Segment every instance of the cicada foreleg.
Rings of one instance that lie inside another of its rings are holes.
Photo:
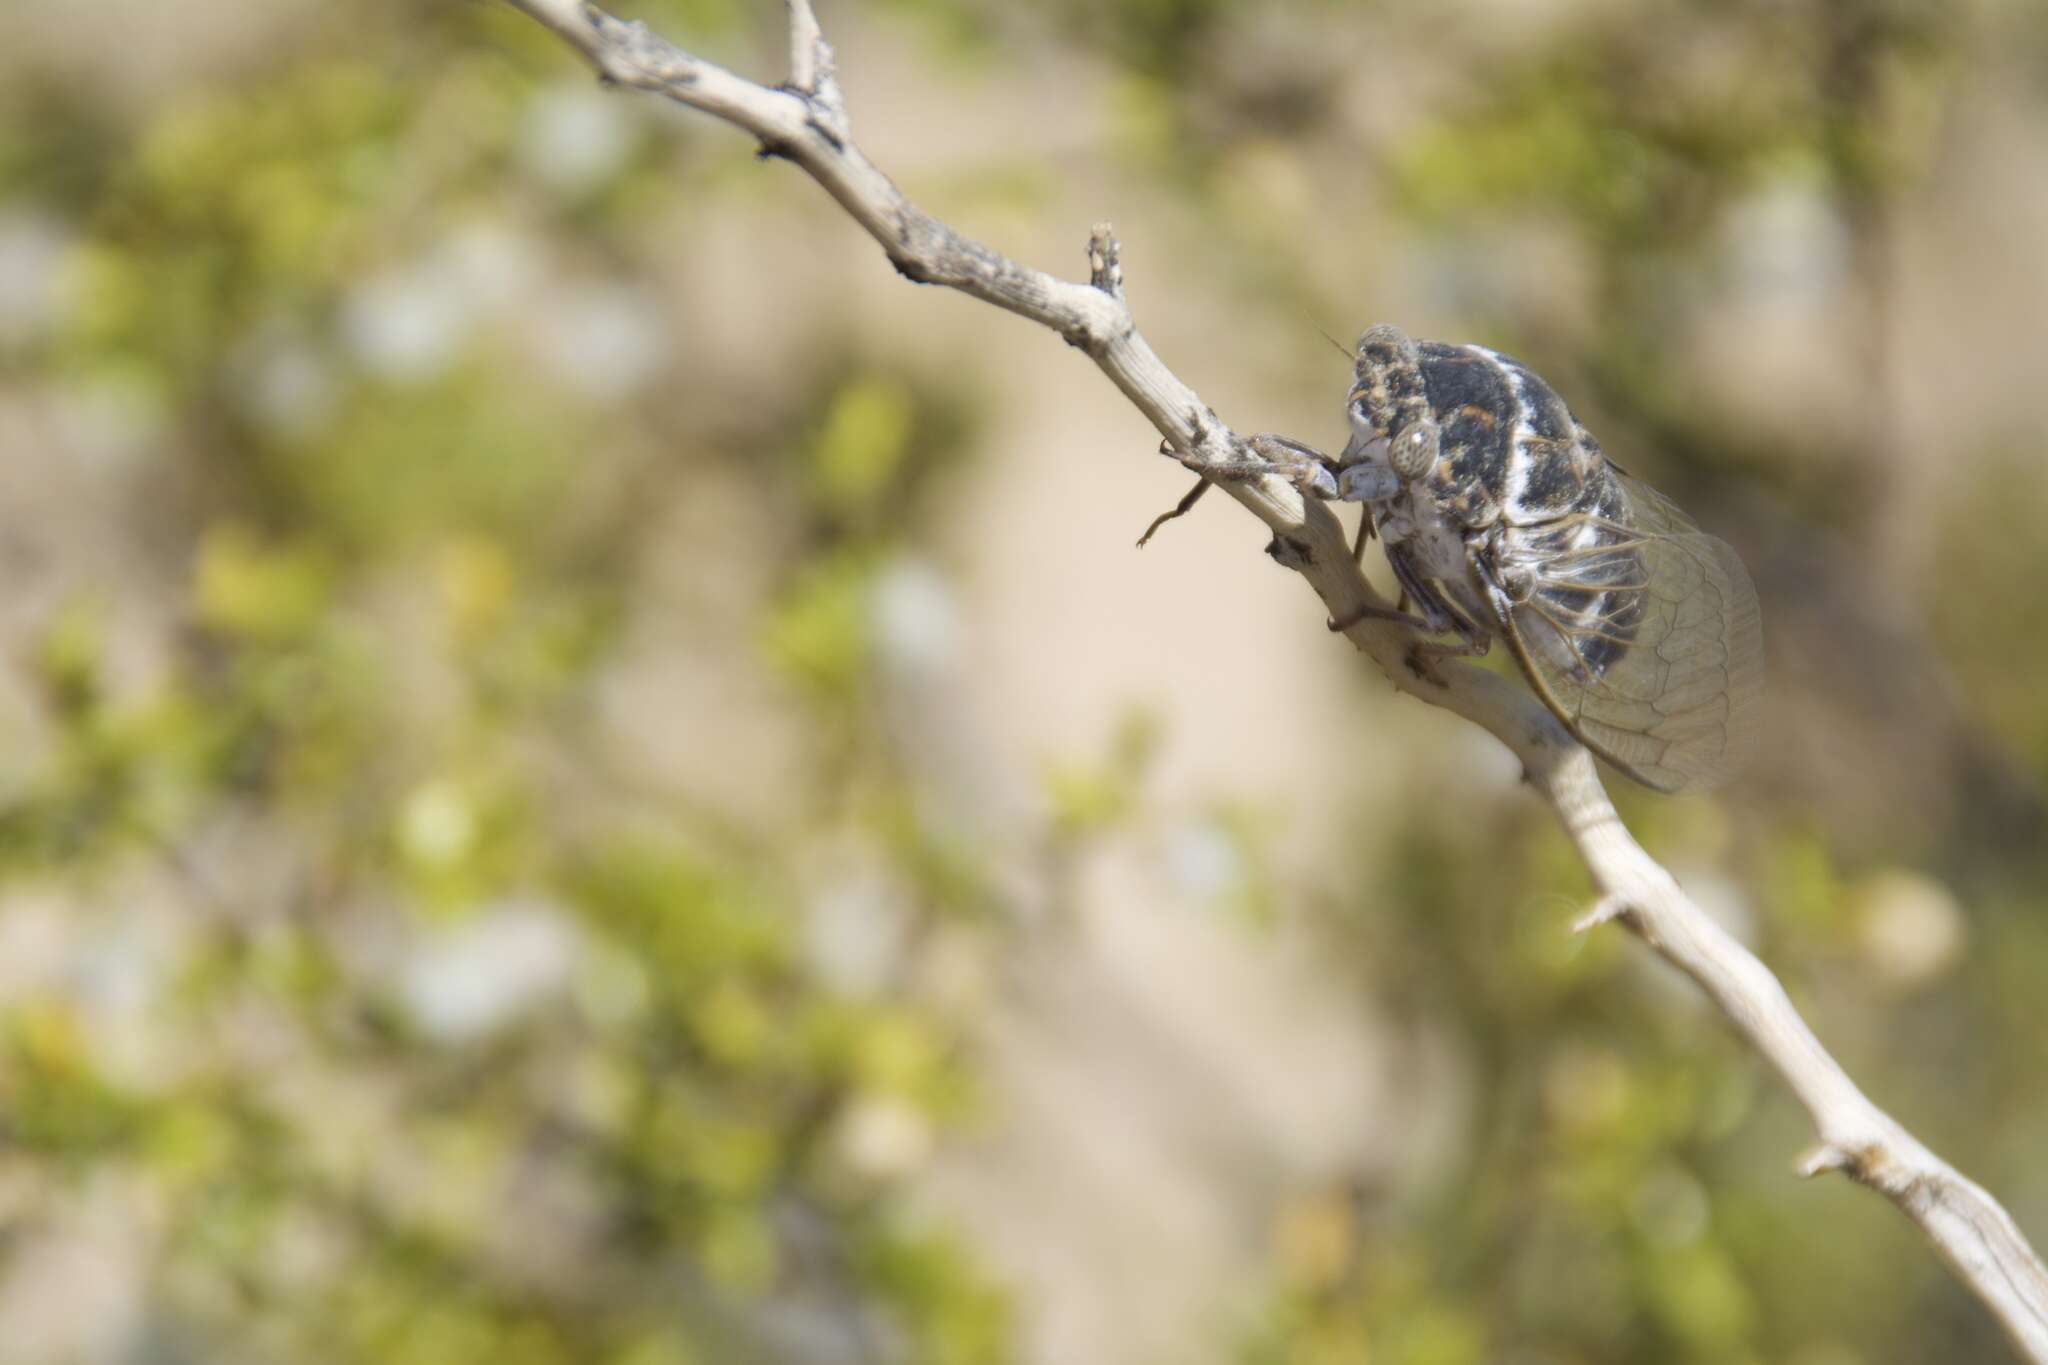
[[[1187,514],[1212,485],[1212,481],[1204,475],[1174,507],[1154,518],[1136,543],[1137,548],[1143,548],[1164,524]]]
[[[1306,497],[1327,500],[1339,496],[1333,462],[1328,457],[1304,443],[1270,433],[1260,433],[1243,442],[1239,449],[1226,460],[1201,462],[1164,448],[1211,482],[1238,482],[1266,476],[1278,477],[1294,485]]]
[[[1490,651],[1491,631],[1441,591],[1437,585],[1421,577],[1403,554],[1396,552],[1387,557],[1402,590],[1401,603],[1414,605],[1414,612],[1376,608],[1357,613],[1344,623],[1331,622],[1331,629],[1342,629],[1355,620],[1368,616],[1401,621],[1414,629],[1434,635],[1452,634],[1452,640],[1419,640],[1410,647],[1406,662],[1415,675],[1442,684],[1437,665],[1448,659],[1478,657]]]
[[[1410,648],[1406,658],[1409,668],[1418,676],[1442,685],[1443,679],[1437,668],[1443,661],[1466,658],[1481,657],[1490,652],[1491,636],[1482,629],[1475,628],[1472,634],[1462,634],[1452,641],[1419,641]]]
[[[1204,461],[1180,452],[1168,441],[1161,441],[1160,453],[1178,460],[1201,475],[1199,482],[1171,509],[1155,518],[1136,544],[1143,547],[1163,524],[1186,514],[1213,483],[1246,481],[1267,476],[1279,477],[1295,486],[1305,497],[1323,500],[1335,498],[1338,491],[1333,462],[1309,445],[1270,433],[1260,433],[1245,441],[1230,458],[1220,461]]]
[[[1418,594],[1410,589],[1411,575],[1397,556],[1390,554],[1389,560],[1402,587],[1400,600],[1395,608],[1367,605],[1356,608],[1342,618],[1333,618],[1326,621],[1327,628],[1334,633],[1344,631],[1361,621],[1371,619],[1392,621],[1423,633],[1440,633],[1453,628],[1453,620],[1446,605],[1433,593]],[[1369,504],[1364,510],[1369,525],[1373,514]],[[1406,609],[1411,601],[1420,609],[1417,613]]]
[[[1439,596],[1437,600],[1448,612],[1451,618],[1449,628],[1456,638],[1448,640],[1428,640],[1415,642],[1408,652],[1406,662],[1413,673],[1441,685],[1443,681],[1437,667],[1447,660],[1482,657],[1490,651],[1492,634],[1485,626],[1468,618],[1454,606]]]
[[[1360,521],[1352,549],[1352,557],[1355,563],[1362,566],[1366,544],[1374,537],[1374,523],[1372,510],[1369,505],[1361,508]]]

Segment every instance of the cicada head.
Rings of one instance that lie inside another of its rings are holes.
[[[1393,325],[1381,324],[1368,329],[1358,340],[1355,359],[1355,381],[1346,402],[1353,435],[1340,464],[1384,463],[1403,483],[1424,477],[1433,467],[1439,452],[1441,433],[1428,401],[1419,349],[1414,341]]]
[[[1378,437],[1392,438],[1402,428],[1430,416],[1419,348],[1403,331],[1389,324],[1377,324],[1359,337],[1355,357],[1355,381],[1349,396],[1354,427],[1362,425]]]

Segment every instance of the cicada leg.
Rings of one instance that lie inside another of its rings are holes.
[[[1250,438],[1249,445],[1257,458],[1266,462],[1266,467],[1262,472],[1276,474],[1292,483],[1307,497],[1327,500],[1336,497],[1337,487],[1331,459],[1311,446],[1273,433],[1259,433]]]
[[[1266,476],[1278,477],[1294,485],[1304,496],[1324,500],[1337,497],[1337,485],[1330,460],[1311,446],[1271,433],[1260,433],[1243,442],[1239,452],[1221,461],[1182,460],[1191,468],[1213,482],[1238,482]],[[1160,451],[1176,458],[1184,458],[1164,441]]]
[[[1388,558],[1401,588],[1401,595],[1396,607],[1391,609],[1375,605],[1358,607],[1341,619],[1330,619],[1325,623],[1331,632],[1342,632],[1361,620],[1374,619],[1394,621],[1418,631],[1435,634],[1455,628],[1458,621],[1446,602],[1414,577],[1401,554],[1390,550]],[[1418,613],[1406,609],[1411,600],[1421,609]],[[1365,511],[1370,525],[1371,508],[1369,504]]]
[[[1419,577],[1401,553],[1391,553],[1388,559],[1402,588],[1401,603],[1414,602],[1416,613],[1376,607],[1359,611],[1343,622],[1330,622],[1332,630],[1344,629],[1357,620],[1371,618],[1396,620],[1426,634],[1454,634],[1453,640],[1418,640],[1409,649],[1406,662],[1414,675],[1442,684],[1437,665],[1448,659],[1484,656],[1491,648],[1491,633],[1487,627],[1474,619],[1429,582]]]
[[[1438,628],[1422,617],[1404,610],[1373,605],[1363,605],[1353,609],[1342,618],[1331,618],[1326,621],[1326,627],[1333,633],[1343,632],[1361,621],[1370,619],[1385,620],[1401,624],[1418,631],[1432,632]]]
[[[1406,660],[1411,671],[1418,675],[1442,686],[1444,681],[1437,667],[1446,660],[1465,658],[1482,657],[1491,651],[1491,635],[1475,626],[1473,633],[1451,641],[1428,641],[1418,642],[1410,648]]]
[[[1491,649],[1491,630],[1443,592],[1435,583],[1420,576],[1404,554],[1391,553],[1388,560],[1405,595],[1412,598],[1434,632],[1455,634],[1454,641],[1418,641],[1409,651],[1407,663],[1415,675],[1442,684],[1437,666],[1444,660],[1485,656]]]
[[[1337,487],[1329,459],[1308,445],[1270,433],[1259,433],[1242,444],[1251,454],[1238,454],[1228,460],[1210,463],[1182,461],[1200,473],[1201,481],[1170,510],[1156,517],[1136,543],[1142,548],[1164,523],[1187,514],[1212,483],[1245,481],[1271,475],[1293,484],[1305,497],[1325,500],[1336,497]],[[1161,441],[1160,453],[1179,460],[1183,458],[1170,442]]]
[[[1406,661],[1412,673],[1441,685],[1443,681],[1437,666],[1450,659],[1482,657],[1491,650],[1491,633],[1485,625],[1472,619],[1460,608],[1426,583],[1423,588],[1429,595],[1429,601],[1418,597],[1418,604],[1434,614],[1440,614],[1445,622],[1436,629],[1451,631],[1456,638],[1445,641],[1419,641],[1410,648]]]
[[[1187,514],[1212,485],[1212,480],[1205,476],[1197,480],[1196,484],[1174,507],[1154,518],[1136,543],[1137,548],[1143,548],[1163,524]]]
[[[1361,506],[1360,522],[1352,549],[1353,561],[1362,566],[1366,544],[1374,537],[1374,527],[1373,514],[1370,505]],[[1404,592],[1403,597],[1404,603],[1406,596]]]

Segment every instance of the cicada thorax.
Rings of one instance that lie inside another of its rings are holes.
[[[1391,444],[1418,421],[1433,426],[1436,461],[1421,477],[1405,482],[1402,500],[1385,511],[1402,523],[1387,548],[1412,578],[1451,580],[1452,595],[1469,603],[1474,586],[1461,582],[1463,543],[1490,531],[1498,562],[1492,566],[1532,620],[1531,640],[1561,671],[1598,677],[1628,648],[1643,608],[1639,586],[1645,571],[1630,534],[1628,497],[1599,446],[1549,385],[1516,359],[1480,346],[1412,341],[1392,327],[1376,327],[1361,337],[1352,399],[1355,413]]]

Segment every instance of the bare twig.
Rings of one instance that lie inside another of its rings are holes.
[[[1016,263],[919,210],[853,144],[829,49],[807,0],[789,0],[792,78],[777,88],[749,82],[578,0],[507,0],[563,37],[609,82],[657,93],[735,124],[805,170],[880,244],[894,268],[912,281],[948,286],[1049,327],[1087,354],[1165,438],[1165,447],[1196,473],[1208,474],[1273,531],[1273,558],[1303,574],[1349,637],[1399,689],[1464,717],[1493,734],[1522,760],[1528,780],[1556,811],[1603,895],[1581,928],[1616,918],[1697,982],[1791,1090],[1818,1132],[1819,1143],[1798,1165],[1804,1175],[1839,1170],[1884,1195],[1920,1226],[1949,1264],[1994,1314],[2028,1360],[2048,1365],[2048,1272],[2001,1205],[1920,1143],[1862,1093],[1809,1029],[1770,970],[1717,925],[1632,838],[1601,786],[1593,759],[1534,696],[1494,673],[1449,663],[1426,675],[1410,663],[1411,633],[1397,622],[1359,610],[1390,607],[1366,582],[1331,511],[1280,476],[1240,473],[1263,462],[1257,453],[1169,370],[1138,332],[1125,300],[1117,242],[1105,224],[1089,243],[1090,282],[1073,284]]]
[[[808,0],[788,0],[790,25],[791,73],[788,88],[806,97],[812,108],[814,122],[841,145],[850,143],[852,135],[843,95],[837,80],[834,54],[826,41]]]

